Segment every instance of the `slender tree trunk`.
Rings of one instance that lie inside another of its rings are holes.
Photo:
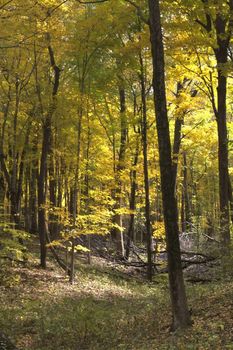
[[[131,210],[130,217],[128,230],[127,237],[127,241],[125,257],[128,260],[130,252],[131,241],[132,242],[134,238],[134,221],[135,217],[136,201],[137,178],[137,172],[136,167],[138,163],[139,149],[138,139],[137,141],[136,150],[133,163],[133,171],[132,169],[130,173],[131,181],[130,202],[130,212]]]
[[[50,205],[54,208],[58,207],[57,206],[57,175],[55,171],[55,161],[54,150],[55,144],[53,136],[51,132],[51,145],[49,155],[49,184],[49,195]],[[52,212],[52,213],[49,214],[49,228],[51,240],[53,240],[57,238],[58,230],[58,224],[57,215]]]
[[[181,229],[182,233],[186,233],[187,229],[186,231],[186,227],[185,210],[185,198],[184,191],[184,187],[182,184],[181,204],[181,216],[180,214],[181,222]]]
[[[218,137],[218,150],[219,172],[219,186],[220,208],[220,223],[222,236],[222,240],[225,246],[228,246],[230,242],[230,226],[229,203],[229,183],[228,160],[228,146],[227,123],[227,106],[226,102],[227,96],[227,78],[225,74],[224,69],[228,61],[228,48],[231,34],[227,34],[227,25],[225,20],[221,13],[218,13],[216,17],[215,24],[217,36],[217,40],[218,48],[214,49],[217,62],[217,67],[218,75],[217,79],[218,83],[217,90],[217,113],[216,117],[217,121]],[[230,11],[233,11],[233,0],[229,0]],[[232,28],[232,17],[229,24]]]
[[[186,230],[189,230],[191,227],[191,220],[192,222],[191,215],[191,211],[189,194],[188,185],[188,173],[186,152],[183,152],[183,186],[184,204],[185,222]]]
[[[230,176],[229,177],[229,181],[228,179],[229,185],[229,190],[228,188],[229,194],[230,210],[231,223],[232,222],[233,224],[233,201],[232,188]]]
[[[229,184],[228,161],[228,138],[227,134],[226,111],[226,78],[220,70],[218,73],[218,113],[217,120],[218,138],[218,142],[219,180],[219,187],[220,209],[220,224],[221,228],[222,238],[224,245],[228,245],[230,241],[230,227],[229,204]]]
[[[24,228],[26,232],[30,232],[30,223],[29,214],[30,216],[29,209],[29,188],[30,174],[30,170],[27,166],[27,168],[25,176],[25,182],[24,187],[25,185],[24,194]]]
[[[78,125],[77,146],[77,156],[75,174],[74,185],[71,192],[71,209],[70,213],[71,213],[73,219],[74,227],[75,228],[77,216],[79,211],[78,208],[78,200],[79,200],[78,196],[80,192],[80,178],[79,180],[80,175],[81,153],[81,137],[82,129],[83,107],[83,102],[81,97],[81,99],[80,106],[78,110]],[[71,253],[70,271],[71,270],[69,281],[72,285],[74,283],[75,275],[75,237],[72,237],[71,242],[72,242]],[[82,88],[82,95],[84,91]]]
[[[30,227],[30,232],[34,234],[38,232],[38,227],[37,206],[37,196],[36,183],[36,179],[38,179],[38,160],[36,155],[38,151],[37,141],[35,140],[34,139],[32,148],[33,152],[33,156],[34,158],[31,164],[30,174],[29,191],[29,199]]]
[[[143,155],[143,164],[144,178],[145,200],[145,209],[146,227],[147,249],[147,277],[149,281],[152,281],[153,273],[152,248],[152,234],[151,230],[150,207],[150,194],[149,181],[148,164],[148,160],[147,129],[148,125],[147,120],[147,105],[146,100],[145,79],[142,55],[140,53],[140,65],[141,69],[140,76],[141,91],[142,109],[142,133]]]
[[[11,197],[11,211],[12,221],[15,222],[16,226],[18,225],[19,219],[19,204],[17,198],[17,180],[18,166],[18,162],[19,156],[16,149],[17,145],[17,133],[18,117],[20,101],[20,86],[18,77],[16,75],[15,90],[16,99],[15,102],[15,108],[13,120],[13,135],[12,156],[12,160],[13,166],[12,164],[11,179],[11,184],[10,188],[11,192],[10,199]]]
[[[115,173],[116,180],[116,187],[114,196],[115,198],[115,209],[116,211],[120,209],[122,205],[122,182],[121,177],[123,172],[125,168],[125,156],[126,152],[127,132],[126,107],[125,98],[125,90],[123,86],[119,86],[120,110],[121,134],[119,154],[118,162],[116,168],[116,175]],[[112,233],[113,237],[116,241],[116,245],[117,253],[120,257],[124,257],[125,255],[124,242],[124,238],[122,230],[122,214],[116,213],[114,218],[114,222],[118,227],[114,228]]]
[[[224,14],[220,11],[216,4],[216,15],[214,20],[208,10],[208,0],[203,2],[206,19],[206,23],[202,23],[199,19],[198,22],[206,31],[210,35],[214,30],[214,36],[216,36],[216,45],[213,49],[217,63],[217,106],[215,102],[215,97],[212,86],[212,92],[210,97],[217,122],[218,138],[218,157],[219,179],[219,191],[220,213],[220,230],[223,244],[226,248],[230,243],[230,224],[229,201],[229,182],[228,159],[228,147],[227,124],[227,105],[226,101],[227,97],[227,76],[224,69],[228,62],[228,53],[230,42],[232,37],[233,21],[233,0],[226,1],[226,6],[229,6],[229,12]]]
[[[2,175],[0,173],[0,216],[3,218],[5,216],[4,205],[5,193],[6,191],[4,179]]]
[[[89,176],[90,160],[90,155],[91,137],[91,133],[89,116],[89,112],[87,111],[88,128],[87,139],[86,158],[85,180],[85,189],[84,193],[85,197],[85,211],[87,215],[89,212],[89,186],[90,180]],[[88,254],[88,264],[91,264],[91,236],[89,233],[87,237],[88,249],[89,249]]]
[[[180,150],[181,144],[181,132],[182,126],[184,122],[184,117],[182,116],[177,116],[175,122],[174,136],[173,147],[172,154],[173,152],[172,159],[173,163],[172,164],[173,174],[173,178],[174,184],[173,182],[174,189],[174,193],[176,189],[177,169],[178,169],[178,163]],[[184,88],[182,83],[178,82],[177,85],[176,99],[177,98],[178,98],[183,89]]]
[[[44,121],[43,130],[43,134],[42,149],[40,163],[40,170],[38,178],[38,225],[40,245],[40,264],[42,268],[46,269],[46,258],[47,254],[46,243],[46,234],[47,226],[46,207],[45,209],[46,201],[46,191],[47,183],[46,185],[47,175],[47,160],[49,152],[51,132],[51,115],[48,115]]]
[[[20,164],[16,166],[16,170],[12,172],[12,174],[9,189],[10,196],[11,210],[11,217],[12,221],[15,225],[15,229],[20,229],[20,223],[21,205],[21,201],[23,186],[24,169],[25,165],[25,161],[26,149],[28,144],[30,128],[30,123],[29,125],[26,133],[25,140],[23,150],[21,156]]]
[[[168,265],[170,289],[173,317],[173,329],[184,328],[191,324],[190,316],[187,303],[182,269],[179,239],[177,207],[176,199],[174,193],[174,189],[172,175],[172,167],[171,148],[167,110],[165,82],[165,74],[164,53],[161,24],[159,0],[148,0],[150,18],[149,23],[151,39],[153,71],[153,83],[157,129],[159,148],[160,168],[161,184],[163,204],[164,219],[166,232],[166,238],[168,258]]]

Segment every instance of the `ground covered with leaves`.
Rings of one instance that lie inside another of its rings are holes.
[[[63,272],[51,262],[46,272],[37,267],[37,261],[32,260],[25,266],[7,265],[1,270],[0,305],[0,330],[6,335],[22,350],[109,350],[120,349],[124,350],[175,349],[183,350],[192,349],[209,349],[214,350],[233,349],[233,281],[228,277],[203,284],[195,284],[187,283],[187,289],[189,305],[192,310],[192,318],[194,322],[192,328],[182,332],[171,333],[169,328],[171,320],[167,274],[155,275],[153,283],[148,283],[141,278],[125,276],[103,262],[93,260],[92,266],[79,262],[77,267],[76,282],[72,287]]]

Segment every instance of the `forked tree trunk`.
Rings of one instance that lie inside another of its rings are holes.
[[[211,16],[208,6],[210,6],[208,0],[203,2],[206,20],[206,24],[197,19],[197,21],[206,31],[209,37],[213,31],[214,33],[211,35],[216,37],[217,45],[213,47],[213,49],[217,63],[217,104],[215,101],[215,96],[213,87],[211,87],[212,91],[210,97],[217,123],[218,141],[218,159],[219,181],[220,222],[220,230],[223,246],[228,247],[230,243],[230,232],[229,193],[229,182],[228,159],[228,146],[227,123],[227,75],[223,68],[226,68],[228,61],[228,53],[230,42],[232,37],[233,23],[233,0],[226,1],[226,11],[228,5],[228,13],[221,13],[216,4],[216,15],[214,19]]]
[[[48,234],[48,228],[46,208],[47,184],[48,163],[48,159],[50,151],[51,144],[52,122],[52,117],[55,111],[56,107],[56,99],[58,91],[60,79],[60,70],[55,62],[54,53],[52,48],[50,44],[48,46],[49,57],[50,59],[50,64],[54,72],[54,80],[51,99],[51,103],[48,108],[47,114],[44,121],[43,126],[43,135],[41,156],[40,163],[40,169],[38,179],[38,223],[40,246],[40,264],[42,268],[46,269],[46,254],[47,256],[46,242]],[[40,104],[41,102],[41,97],[38,83],[37,70],[36,72],[36,77],[37,91]],[[48,40],[50,41],[49,33],[48,35]]]

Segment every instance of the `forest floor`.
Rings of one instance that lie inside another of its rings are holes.
[[[26,266],[13,265],[7,265],[1,270],[0,305],[0,330],[5,334],[22,350],[112,350],[116,349],[127,350],[161,350],[166,349],[191,350],[214,350],[233,349],[233,279],[227,275],[211,282],[203,284],[196,284],[187,283],[187,290],[189,305],[192,311],[193,326],[185,331],[173,333],[169,332],[171,319],[167,274],[156,274],[152,283],[148,283],[141,276],[129,276],[119,272],[99,258],[93,259],[92,266],[80,261],[77,265],[76,281],[74,285],[70,285],[63,272],[50,260],[47,271],[38,268],[38,259],[31,257]]]

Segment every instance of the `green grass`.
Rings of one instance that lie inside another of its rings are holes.
[[[115,272],[112,268],[104,266],[90,266],[79,263],[75,286],[70,286],[63,273],[51,264],[49,270],[45,272],[31,265],[26,268],[14,267],[7,267],[2,274],[2,281],[3,285],[0,290],[0,329],[5,333],[23,350],[112,350],[116,349],[129,350],[174,349],[183,350],[189,349],[196,350],[207,349],[212,350],[233,349],[233,283],[230,279],[203,285],[187,285],[187,291],[189,304],[193,311],[193,327],[185,331],[172,334],[169,330],[171,318],[169,300],[169,294],[166,275],[155,276],[153,283],[149,283],[131,278],[124,278],[122,274]]]

